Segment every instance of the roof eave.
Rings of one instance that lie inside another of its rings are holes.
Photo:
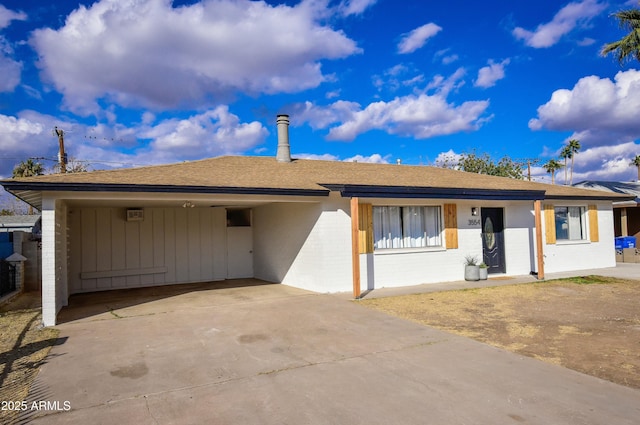
[[[223,194],[268,195],[289,196],[329,196],[329,190],[320,189],[279,188],[257,187],[208,186],[160,185],[126,184],[98,183],[62,183],[40,182],[8,181],[2,181],[1,183],[9,192],[20,191],[38,191],[42,192],[53,191],[84,192],[124,192],[147,193],[190,193]]]
[[[336,184],[320,184],[333,191],[339,191],[343,197],[382,198],[402,198],[445,199],[449,198],[477,200],[540,200],[544,199],[545,192],[541,190],[513,190],[507,189],[503,190],[487,189],[453,188],[424,187],[416,186],[384,186],[362,185]]]
[[[615,196],[611,196],[596,194],[598,195],[549,195],[545,196],[545,199],[550,200],[555,200],[559,199],[566,200],[586,200],[584,201],[593,200],[597,200],[617,202],[622,202],[634,200],[636,198],[633,196],[621,196],[619,195]]]

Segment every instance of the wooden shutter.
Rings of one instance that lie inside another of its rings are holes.
[[[359,231],[359,254],[368,253],[373,253],[373,223],[372,204],[358,204],[359,212],[359,225],[358,229]]]
[[[599,242],[598,214],[597,205],[589,205],[588,208],[589,222],[589,226],[590,238],[591,242]]]
[[[444,204],[444,208],[445,240],[447,249],[458,249],[458,239],[457,216],[457,204]]]
[[[545,236],[547,244],[556,244],[556,235],[555,216],[554,205],[544,204],[545,226]]]

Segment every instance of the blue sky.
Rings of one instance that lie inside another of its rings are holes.
[[[223,155],[275,155],[277,140],[275,121],[277,113],[290,114],[292,152],[295,157],[414,164],[433,164],[441,158],[475,150],[498,159],[506,154],[514,159],[538,158],[542,163],[556,156],[568,139],[578,138],[584,147],[575,159],[574,180],[634,180],[637,173],[628,163],[640,150],[640,62],[619,65],[614,58],[598,55],[603,45],[624,35],[610,13],[639,5],[636,1],[464,1],[318,0],[290,1],[204,0],[200,1],[134,0],[66,1],[0,0],[0,176],[7,177],[19,161],[36,156],[49,168],[58,152],[54,126],[64,129],[67,154],[94,169],[177,162]],[[537,181],[551,180],[539,167],[532,168]]]

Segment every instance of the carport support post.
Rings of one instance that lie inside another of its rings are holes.
[[[56,239],[56,204],[55,199],[47,198],[43,198],[41,222],[42,226],[42,317],[44,326],[54,326],[56,323],[57,305],[56,276],[56,255],[55,251]]]
[[[534,203],[535,229],[537,262],[537,276],[539,280],[544,279],[544,258],[543,245],[542,230],[541,207],[541,200],[535,200]]]
[[[352,246],[352,259],[353,281],[353,295],[356,299],[360,297],[360,272],[359,227],[359,207],[358,209],[359,200],[356,196],[350,199],[351,226]]]

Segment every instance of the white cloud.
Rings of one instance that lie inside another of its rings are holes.
[[[356,104],[350,103],[348,109],[339,104],[334,104],[327,107],[312,107],[307,112],[306,117],[313,128],[325,128],[339,121],[339,125],[330,128],[327,139],[336,140],[351,141],[359,135],[372,130],[381,130],[391,134],[422,139],[465,131],[472,131],[478,129],[487,119],[482,117],[489,104],[489,101],[469,101],[457,106],[447,103],[445,98],[439,95],[430,96],[424,94],[399,97],[389,102],[380,101],[370,104],[364,109],[354,109]]]
[[[295,125],[307,122],[313,130],[329,128],[328,140],[351,141],[361,134],[373,130],[380,130],[390,134],[422,139],[465,131],[475,131],[492,117],[483,116],[489,105],[489,100],[475,101],[467,101],[458,106],[447,102],[448,93],[462,84],[460,80],[465,74],[462,68],[447,78],[440,76],[429,83],[424,92],[434,90],[433,96],[423,93],[397,97],[389,102],[381,101],[369,104],[363,109],[359,103],[340,100],[328,106],[318,106],[310,102],[294,106]]]
[[[13,59],[13,49],[4,37],[0,35],[0,77],[0,92],[12,92],[20,82],[22,63]],[[8,9],[0,3],[0,30],[9,26],[13,20],[27,20],[27,15],[23,12],[16,12]]]
[[[27,15],[23,12],[16,12],[8,9],[0,3],[0,30],[8,27],[13,20],[21,20],[23,21],[27,19]]]
[[[461,87],[465,84],[463,78],[466,73],[465,68],[458,68],[452,75],[446,78],[440,75],[436,75],[427,85],[426,90],[434,90],[438,93],[445,97],[452,91],[454,91]]]
[[[459,60],[459,55],[452,53],[450,48],[446,48],[438,51],[434,54],[434,58],[442,58],[441,60],[442,64],[446,65],[450,64]]]
[[[401,54],[407,54],[415,51],[424,46],[427,40],[435,35],[443,29],[441,27],[433,23],[428,23],[413,30],[404,36],[398,44],[398,52]]]
[[[42,136],[45,131],[45,127],[41,123],[33,121],[27,118],[20,118],[12,116],[0,115],[0,151],[5,154],[12,153],[18,154],[19,151],[25,151],[33,153],[38,151],[37,143],[33,143],[35,139],[41,139],[37,136]]]
[[[637,179],[637,170],[635,166],[631,166],[630,162],[640,150],[640,144],[629,142],[611,146],[599,146],[581,150],[574,158],[574,165],[573,182],[576,183],[586,180],[619,181],[629,181]],[[534,167],[532,170],[532,176],[538,181],[550,182],[550,175],[540,167]],[[556,183],[564,184],[564,171],[560,170],[556,175]]]
[[[359,154],[348,158],[342,159],[335,155],[331,154],[315,154],[302,153],[292,155],[297,159],[321,160],[330,161],[354,162],[367,163],[372,163],[387,164],[390,157],[390,155],[383,156],[379,154],[374,154],[367,156],[361,155]]]
[[[340,100],[335,102],[328,107],[321,107],[317,106],[311,102],[307,101],[305,103],[292,106],[292,124],[296,125],[300,125],[307,122],[311,128],[315,130],[320,129],[324,129],[335,123],[350,120],[357,111],[360,110],[360,104],[353,102]]]
[[[560,131],[574,131],[583,144],[590,146],[605,144],[609,145],[636,139],[640,137],[640,120],[637,115],[640,108],[640,70],[632,70],[618,72],[613,80],[592,76],[581,78],[571,90],[567,89],[556,90],[546,104],[540,106],[537,111],[539,117],[529,120],[529,128],[536,130],[546,129]]]
[[[96,98],[126,106],[146,106],[161,108],[219,102],[238,92],[254,94],[265,93],[290,93],[316,87],[328,78],[321,71],[320,60],[342,58],[362,52],[343,32],[319,23],[328,14],[327,1],[306,0],[292,7],[284,5],[272,6],[262,1],[236,0],[206,0],[189,6],[173,7],[171,0],[102,0],[87,7],[81,6],[69,15],[64,26],[58,30],[42,29],[34,31],[31,42],[41,58],[39,64],[48,80],[64,95],[65,105],[76,113],[93,113],[98,109]],[[372,2],[349,2],[349,11],[356,11]]]
[[[362,13],[368,8],[375,4],[378,0],[343,0],[338,7],[339,13],[343,16],[357,15]]]
[[[458,165],[457,165],[462,157],[462,154],[457,153],[451,149],[447,151],[439,153],[434,162],[433,165],[438,167],[458,169]]]
[[[510,63],[510,59],[506,59],[499,63],[494,63],[491,59],[488,63],[489,65],[480,69],[478,73],[478,77],[474,82],[474,86],[479,87],[486,88],[491,87],[495,85],[497,81],[503,79],[505,76],[505,72],[504,67]]]
[[[403,64],[398,64],[384,71],[383,75],[372,75],[372,84],[380,91],[384,89],[391,91],[391,92],[396,91],[403,87],[412,87],[424,81],[424,74],[416,74],[416,70],[412,68],[412,69]]]
[[[452,55],[447,55],[442,58],[442,62],[445,66],[446,65],[450,64],[459,60],[459,56],[456,54],[450,54]]]
[[[388,155],[383,156],[379,154],[374,154],[367,156],[359,155],[359,154],[352,157],[347,158],[342,161],[346,162],[350,162],[371,163],[385,164],[389,163],[389,158],[392,156]]]
[[[340,161],[339,157],[335,155],[331,154],[319,154],[299,153],[300,154],[296,153],[291,155],[293,156],[292,157],[296,159],[316,160],[333,161]]]
[[[35,113],[28,112],[19,117],[9,116],[0,114],[0,158],[4,158],[0,162],[0,176],[11,176],[14,166],[30,157],[51,156],[57,147],[57,139],[54,138],[51,131],[53,128],[53,120],[45,122],[33,116]]]
[[[13,52],[2,36],[0,36],[0,75],[2,76],[0,79],[0,92],[12,92],[20,82],[21,77],[22,63],[14,60],[11,57]]]
[[[527,30],[521,27],[515,28],[512,33],[516,38],[524,41],[526,45],[536,48],[546,48],[558,43],[563,36],[569,33],[577,27],[586,23],[592,18],[598,15],[607,7],[606,3],[600,3],[596,0],[582,0],[584,1],[570,3],[562,8],[554,17],[551,22],[541,24],[533,31]]]
[[[577,42],[578,45],[584,47],[592,45],[597,41],[595,39],[588,37],[586,37],[581,40]]]
[[[65,147],[68,155],[77,159],[90,162],[93,168],[101,168],[128,165],[147,165],[182,161],[227,154],[238,154],[255,147],[264,141],[269,132],[258,122],[244,123],[225,106],[219,107],[185,119],[170,119],[151,124],[154,117],[145,115],[141,124],[130,128],[118,123],[101,124],[90,126],[74,123],[61,123],[56,118],[31,111],[23,111],[19,117],[0,115],[0,157],[16,159],[12,161],[1,161],[0,166],[0,175],[10,175],[12,167],[22,160],[32,157],[56,158],[58,148],[57,138],[52,134],[53,126],[66,130]]]
[[[263,142],[269,132],[259,122],[241,123],[238,116],[231,114],[226,106],[219,106],[213,110],[181,120],[167,120],[147,130],[140,133],[139,137],[154,139],[150,146],[155,157],[174,161],[216,156],[224,154],[238,154],[254,147]]]

